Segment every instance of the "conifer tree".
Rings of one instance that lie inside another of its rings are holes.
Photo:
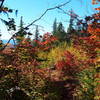
[[[39,34],[38,25],[36,25],[35,37],[35,40],[38,40],[39,38]]]
[[[33,41],[33,46],[37,46],[38,45],[37,41],[39,40],[39,32],[38,25],[36,25],[35,35],[34,40],[36,41]]]
[[[53,35],[55,35],[57,31],[57,19],[55,18],[53,25]]]
[[[55,36],[61,41],[65,40],[66,36],[66,32],[65,32],[63,24],[60,22],[57,28],[57,32],[56,32]]]
[[[18,44],[25,38],[25,36],[27,33],[24,28],[23,17],[21,15],[20,23],[19,30],[17,34],[16,40]]]
[[[70,13],[70,17],[69,26],[67,30],[67,34],[68,33],[72,34],[73,29],[75,29],[73,27],[73,23],[77,15],[75,14],[74,13],[72,9],[71,9]]]

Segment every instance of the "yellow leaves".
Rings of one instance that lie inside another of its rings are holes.
[[[18,36],[17,35],[16,39],[23,40],[25,38]]]
[[[46,52],[42,51],[38,52],[38,57],[43,59],[47,59],[47,61],[43,62],[41,62],[41,66],[44,67],[52,66],[58,61],[64,59],[64,55],[63,57],[64,52],[67,48],[67,45],[65,41],[64,43],[60,43],[58,47],[57,45],[57,47],[50,50],[50,52]]]
[[[39,58],[46,59],[48,55],[48,53],[46,52],[41,51],[37,53]]]
[[[95,95],[94,100],[100,100],[100,96],[96,96]]]
[[[82,61],[89,59],[88,58],[86,54],[83,50],[82,51],[80,47],[80,49],[73,48],[75,47],[71,47],[66,49],[69,51],[77,57],[77,59],[81,60]]]
[[[92,0],[92,3],[93,5],[98,4],[97,1],[98,0]]]
[[[95,60],[95,64],[98,63],[100,63],[100,57],[97,57]]]
[[[68,47],[67,46],[66,42],[62,42],[64,43],[59,43],[61,44],[57,47],[52,49],[48,55],[49,60],[50,59],[54,59],[55,61],[56,62],[65,58],[63,57],[64,51],[66,51]],[[56,59],[55,60],[55,58],[56,58]]]
[[[56,47],[50,50],[50,52],[44,52],[42,51],[38,52],[38,57],[43,59],[47,59],[47,61],[43,62],[41,62],[41,66],[44,67],[55,65],[58,61],[62,61],[62,60],[66,59],[65,56],[65,51],[69,51],[70,52],[74,55],[75,55],[76,58],[80,61],[86,61],[88,58],[85,52],[81,50],[81,47],[80,49],[76,49],[76,48],[72,46],[68,47],[66,42],[62,42],[64,43],[60,43],[59,46]]]
[[[51,51],[48,56],[51,60],[51,58],[56,58],[56,60],[61,60],[62,58],[62,57],[64,50],[61,48],[57,47],[57,48],[51,50]]]

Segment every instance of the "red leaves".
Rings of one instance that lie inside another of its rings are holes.
[[[58,39],[56,37],[49,34],[45,34],[43,40],[45,40],[41,42],[41,45],[47,45],[52,43],[56,41]]]
[[[79,66],[78,61],[77,63],[77,58],[71,53],[69,51],[65,51],[65,54],[64,52],[66,59],[66,64],[69,66]]]
[[[41,41],[37,40],[35,40],[33,41],[39,45],[41,45]]]
[[[94,13],[91,21],[91,24],[88,24],[87,31],[90,35],[91,33],[91,35],[87,37],[81,38],[79,39],[83,40],[81,44],[81,46],[87,53],[89,57],[94,59],[95,58],[97,57],[96,49],[99,48],[100,48],[100,42],[99,44],[100,40],[100,22],[99,24],[100,17],[100,13],[96,13],[95,15]],[[95,8],[97,11],[98,9],[99,11],[100,7],[99,8]],[[97,0],[92,0],[95,1]]]
[[[57,62],[55,65],[57,70],[62,70],[65,74],[70,75],[74,75],[74,74],[79,72],[80,68],[79,70],[80,61],[79,63],[78,59],[76,59],[76,58],[71,52],[67,51],[65,51],[64,55],[65,59],[62,60]]]
[[[55,64],[55,65],[57,69],[58,70],[62,70],[65,66],[66,68],[66,62],[63,60],[59,61]]]
[[[34,40],[34,43],[35,41],[38,45],[38,46],[40,49],[45,51],[50,49],[51,48],[53,47],[51,45],[57,41],[57,38],[56,37],[51,35],[51,34],[47,32],[48,33],[44,34],[43,39],[41,36],[42,40],[41,41],[39,40]]]
[[[94,18],[99,20],[100,18],[100,13],[95,13],[97,14],[93,14],[93,16]]]
[[[38,67],[39,63],[37,60],[33,59],[32,64],[35,68],[37,65]]]
[[[87,30],[90,34],[95,35],[96,35],[100,36],[100,27],[97,26],[99,25],[92,24],[88,26],[88,30]],[[95,25],[95,26],[94,27],[94,25]]]

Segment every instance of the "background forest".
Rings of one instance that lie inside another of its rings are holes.
[[[83,19],[79,19],[72,9],[69,14],[70,17],[69,24],[67,31],[66,32],[62,22],[58,22],[56,17],[54,20],[52,32],[47,32],[42,35],[40,34],[39,29],[40,26],[35,24],[40,19],[48,12],[52,10],[58,9],[64,13],[68,13],[61,8],[71,2],[71,0],[68,1],[52,8],[47,9],[41,16],[26,26],[25,27],[23,17],[20,18],[20,24],[18,28],[16,24],[14,18],[8,18],[7,20],[0,18],[2,23],[6,25],[8,32],[13,33],[11,37],[7,42],[8,43],[4,43],[1,37],[0,44],[0,100],[100,100],[100,7],[95,8],[95,13],[89,16],[87,16]],[[14,10],[9,8],[4,5],[4,0],[0,0],[0,14],[5,13],[7,17],[11,13],[15,13],[16,17],[19,10]],[[30,30],[30,26],[34,24],[35,26],[34,39],[32,37],[33,33]],[[91,0],[92,4],[96,5],[100,4],[100,0]]]

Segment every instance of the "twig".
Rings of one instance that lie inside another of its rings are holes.
[[[63,13],[69,15],[70,16],[72,16],[61,8],[59,7],[57,8],[63,12]],[[81,21],[76,17],[74,18],[79,21]]]
[[[5,0],[2,0],[0,7],[0,9],[1,9]]]
[[[0,48],[0,51],[4,50],[7,46],[11,40],[12,38],[13,40],[13,35],[4,46]]]
[[[34,23],[38,21],[43,17],[44,17],[45,14],[49,11],[60,8],[71,2],[71,0],[70,0],[66,2],[57,6],[50,8],[46,9],[42,15],[38,18],[31,22],[30,24],[23,28],[24,29],[28,29],[28,27],[29,27],[34,24]],[[7,46],[9,44],[10,40],[14,38],[18,32],[17,32],[14,34],[13,35],[8,41],[1,49],[0,47],[0,51],[4,50]]]
[[[38,18],[36,19],[28,25],[25,27],[25,29],[29,27],[35,23],[35,22],[39,20],[43,17],[44,17],[44,16],[48,11],[52,10],[57,9],[64,6],[70,2],[72,1],[70,0],[67,2],[54,7],[46,9],[42,15]]]

